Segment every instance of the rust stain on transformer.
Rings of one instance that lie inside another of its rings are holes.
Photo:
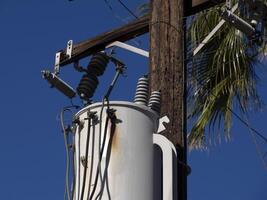
[[[120,132],[117,126],[116,125],[115,123],[113,128],[112,126],[113,126],[111,123],[110,134],[112,142],[111,149],[113,151],[117,151],[119,147],[119,134]]]

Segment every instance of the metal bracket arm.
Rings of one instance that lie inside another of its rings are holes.
[[[125,49],[132,52],[140,55],[145,57],[149,57],[149,52],[138,48],[127,44],[122,42],[116,41],[106,46],[106,49],[112,47],[116,46],[117,47],[121,47],[119,48]]]
[[[72,57],[73,44],[73,40],[69,40],[67,44],[66,53],[66,54],[70,60],[71,56]]]
[[[59,74],[60,68],[60,62],[61,52],[57,52],[55,57],[55,61],[54,72],[56,75]]]
[[[225,20],[221,20],[215,27],[207,36],[199,45],[198,48],[197,46],[193,52],[193,56],[194,56],[199,53],[199,52],[205,45],[215,34],[224,24],[225,22]],[[237,2],[231,10],[231,12],[235,12],[236,11],[238,7],[238,3]]]

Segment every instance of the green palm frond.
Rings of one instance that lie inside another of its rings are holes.
[[[267,56],[267,48],[266,41],[260,41],[259,38],[250,39],[225,22],[224,26],[209,41],[197,56],[192,57],[192,51],[211,31],[219,22],[222,18],[219,15],[217,10],[223,6],[222,4],[200,13],[188,19],[189,26],[187,32],[187,50],[190,58],[187,64],[188,78],[188,116],[192,121],[192,127],[188,139],[191,148],[202,148],[210,144],[219,142],[224,134],[226,140],[229,140],[232,120],[232,109],[239,108],[242,114],[246,114],[251,108],[260,108],[261,102],[256,87],[258,79],[255,70],[261,63],[259,58],[266,53]],[[260,19],[260,16],[256,13],[251,11],[247,4],[243,4],[236,13],[248,22],[251,16]],[[149,14],[149,4],[145,4],[139,8],[141,15]],[[263,38],[267,38],[267,20],[263,23],[265,32]],[[260,0],[266,5],[267,5],[267,0]],[[238,1],[234,0],[231,2],[234,4]]]
[[[230,134],[232,110],[235,104],[243,113],[247,113],[248,109],[253,107],[255,108],[260,105],[260,100],[257,92],[256,85],[258,78],[255,71],[255,66],[259,64],[257,55],[261,54],[263,49],[266,49],[266,45],[260,46],[254,41],[249,40],[247,37],[239,33],[235,28],[225,24],[223,28],[207,43],[201,54],[196,57],[188,66],[190,86],[189,96],[190,104],[190,111],[189,116],[195,119],[189,138],[189,143],[192,148],[200,148],[212,142],[220,141],[221,137],[221,131],[229,140]],[[188,39],[191,41],[190,46],[196,46],[215,26],[219,22],[220,18],[215,7],[207,12],[203,12],[196,16],[190,27]],[[220,130],[223,121],[223,131]]]
[[[136,12],[139,17],[141,17],[149,15],[150,9],[150,3],[147,3],[143,4],[137,7],[137,11]]]

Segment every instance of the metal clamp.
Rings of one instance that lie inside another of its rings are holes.
[[[61,52],[57,52],[55,57],[55,61],[54,72],[56,75],[59,74],[60,68],[60,62]]]
[[[69,40],[67,44],[66,53],[66,54],[68,57],[70,59],[72,55],[73,45],[73,40]]]

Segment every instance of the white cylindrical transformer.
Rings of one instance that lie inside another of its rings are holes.
[[[105,200],[111,199],[120,200],[153,200],[153,135],[156,131],[158,126],[158,115],[148,107],[127,102],[114,101],[109,103],[109,119],[107,112],[107,104],[96,103],[82,109],[75,115],[79,122],[75,135],[75,175],[74,200],[102,199]]]

